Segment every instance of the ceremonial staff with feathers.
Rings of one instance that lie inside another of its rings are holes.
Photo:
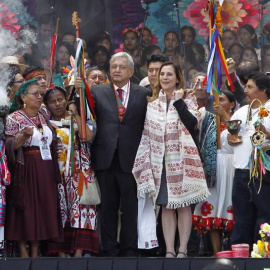
[[[229,74],[227,65],[223,49],[220,38],[222,35],[222,21],[221,12],[223,0],[208,0],[209,24],[209,34],[210,50],[208,62],[207,75],[203,81],[203,85],[207,84],[207,92],[212,95],[214,89],[215,95],[215,104],[218,105],[219,103],[219,96],[221,93],[220,88],[221,90],[222,75],[221,68],[223,68],[227,78],[230,87],[233,92],[234,90],[233,84]],[[217,148],[219,149],[221,148],[220,141],[220,117],[216,114],[217,130]]]
[[[78,16],[78,14],[75,10],[72,15],[72,23],[74,27],[75,25],[76,31],[76,35],[77,47],[75,59],[74,72],[74,79],[75,81],[77,76],[82,78],[82,87],[79,87],[78,91],[79,97],[79,109],[81,118],[82,128],[82,134],[81,138],[84,143],[86,140],[86,125],[87,103],[90,111],[93,116],[94,120],[96,117],[94,110],[94,102],[92,98],[90,90],[86,82],[84,71],[85,73],[84,58],[84,52],[83,43],[81,39],[80,38],[80,24],[81,20]],[[74,94],[73,92],[70,97],[73,98]]]

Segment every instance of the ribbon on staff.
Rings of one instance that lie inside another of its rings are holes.
[[[213,89],[215,92],[215,104],[219,105],[219,98],[222,80],[222,68],[225,73],[230,87],[233,92],[234,90],[233,84],[229,74],[225,56],[222,46],[220,38],[222,35],[222,26],[221,7],[224,1],[208,0],[209,22],[209,34],[210,50],[207,70],[207,74],[203,82],[203,87],[207,83],[207,92],[213,95]],[[217,132],[217,144],[219,150],[221,148],[220,141],[220,117],[216,114]]]
[[[92,116],[95,120],[96,119],[96,115],[94,110],[95,104],[93,99],[89,88],[85,78],[85,72],[84,53],[83,43],[82,39],[78,38],[76,39],[78,43],[78,44],[76,52],[74,68],[74,80],[76,80],[76,78],[78,75],[78,69],[80,70],[80,74],[83,81],[82,86],[82,96],[84,103],[84,111],[87,112],[86,107],[87,106],[86,101],[87,101],[91,114],[91,118]]]
[[[223,1],[209,1],[208,5],[209,7],[209,20],[210,42],[210,50],[208,63],[207,74],[203,82],[203,86],[207,83],[207,92],[213,95],[212,86],[217,93],[220,94],[220,91],[222,79],[222,72],[221,67],[222,67],[226,75],[228,81],[228,85],[229,85],[232,91],[234,91],[234,87],[231,78],[229,74],[225,56],[222,46],[220,38],[222,34],[221,26],[222,22],[221,13],[221,7],[220,3],[223,3]]]
[[[48,81],[48,87],[52,84],[54,71],[55,62],[55,58],[56,46],[58,33],[59,23],[60,19],[58,17],[56,24],[55,34],[53,34],[51,43],[50,60],[50,77]]]

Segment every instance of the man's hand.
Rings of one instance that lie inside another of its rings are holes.
[[[264,132],[262,133],[266,134],[266,138],[269,139],[270,139],[270,132],[268,132],[263,124],[260,124],[255,128],[258,132],[258,130]]]
[[[234,146],[242,142],[241,138],[243,137],[238,135],[233,135],[229,133],[227,137],[227,140],[229,145]]]

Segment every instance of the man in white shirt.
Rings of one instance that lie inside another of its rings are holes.
[[[247,105],[242,107],[232,116],[231,120],[242,120],[241,127],[239,134],[242,138],[242,143],[233,146],[233,136],[226,131],[223,135],[228,135],[228,142],[232,147],[234,154],[234,162],[235,172],[232,195],[233,204],[233,208],[235,216],[235,223],[232,242],[233,244],[248,243],[252,249],[253,244],[259,236],[259,228],[262,223],[270,222],[270,183],[263,181],[261,189],[259,193],[260,183],[260,179],[250,180],[250,161],[253,147],[250,138],[258,129],[266,134],[266,139],[262,145],[262,149],[270,145],[270,116],[259,118],[260,103],[269,111],[270,109],[270,78],[260,72],[254,72],[249,75],[247,83],[244,91],[246,98]]]

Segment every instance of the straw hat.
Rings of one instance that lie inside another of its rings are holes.
[[[20,64],[16,56],[6,56],[4,57],[0,60],[0,63],[7,64],[11,66],[17,66],[20,70],[20,72],[22,75],[25,70],[25,69],[29,67],[28,65]]]

